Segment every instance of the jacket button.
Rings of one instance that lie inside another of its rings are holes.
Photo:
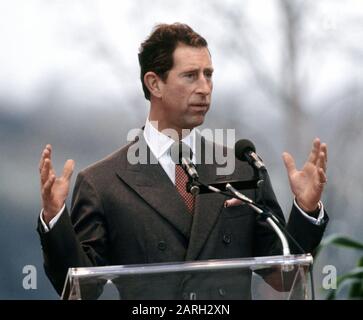
[[[231,242],[231,235],[229,234],[224,234],[223,236],[223,240],[226,244],[230,244]]]
[[[158,246],[159,250],[164,251],[166,248],[166,242],[164,241],[160,241],[158,244]]]
[[[226,294],[226,290],[222,288],[220,288],[219,287],[218,292],[220,296],[225,296]]]

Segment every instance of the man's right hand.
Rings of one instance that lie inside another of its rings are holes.
[[[54,218],[64,205],[69,192],[70,181],[74,168],[75,164],[73,160],[67,160],[64,166],[63,172],[61,176],[57,177],[52,165],[51,159],[52,147],[48,144],[43,151],[40,159],[39,168],[41,184],[41,193],[43,209],[43,220],[47,225]]]

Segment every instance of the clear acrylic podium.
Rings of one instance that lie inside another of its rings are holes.
[[[82,268],[69,268],[62,295],[62,299],[78,300],[83,299],[132,300],[221,300],[225,299],[236,300],[248,299],[257,300],[302,300],[311,299],[310,276],[310,267],[313,262],[312,255],[273,256],[236,259],[196,261],[191,262],[163,263],[139,265],[125,265]]]

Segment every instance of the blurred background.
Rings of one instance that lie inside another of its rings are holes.
[[[137,56],[139,46],[157,23],[185,22],[207,39],[215,68],[213,102],[204,126],[211,128],[236,128],[236,139],[251,138],[268,167],[276,194],[286,215],[290,212],[292,197],[281,155],[286,150],[293,154],[299,167],[303,164],[310,150],[313,138],[317,136],[329,144],[328,182],[323,201],[331,219],[325,235],[338,232],[362,241],[363,171],[359,169],[363,159],[362,143],[363,131],[363,0],[269,0],[207,0],[203,1],[129,0],[50,1],[44,0],[0,0],[0,299],[58,299],[43,270],[41,249],[36,229],[40,206],[38,163],[42,149],[48,142],[53,145],[55,166],[59,174],[66,159],[71,158],[76,162],[75,173],[125,144],[128,130],[143,126],[148,110],[148,104],[142,94]],[[324,265],[334,265],[339,275],[355,266],[358,252],[327,247],[315,261],[316,297],[323,299],[327,292],[321,289]],[[23,267],[31,264],[37,269],[37,289],[23,289]]]

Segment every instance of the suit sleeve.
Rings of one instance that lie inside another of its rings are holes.
[[[321,225],[315,225],[305,218],[293,204],[287,225],[285,219],[285,218],[273,190],[270,179],[268,174],[266,174],[264,184],[256,193],[256,202],[261,205],[269,209],[281,222],[285,226],[287,230],[305,252],[306,253],[314,253],[314,251],[319,244],[321,240],[328,221],[328,217],[326,211],[324,220]],[[276,234],[267,222],[257,219],[254,240],[254,256],[282,255],[282,247],[279,239]],[[302,254],[301,250],[287,237],[292,255],[293,254]]]
[[[108,253],[106,224],[102,204],[99,196],[91,180],[86,178],[84,174],[80,173],[77,177],[72,199],[72,209],[70,217],[66,207],[56,225],[50,231],[45,233],[41,225],[40,221],[38,221],[38,232],[40,236],[44,259],[44,266],[46,274],[59,294],[61,294],[68,269],[72,267],[85,267],[106,265],[108,261]]]

